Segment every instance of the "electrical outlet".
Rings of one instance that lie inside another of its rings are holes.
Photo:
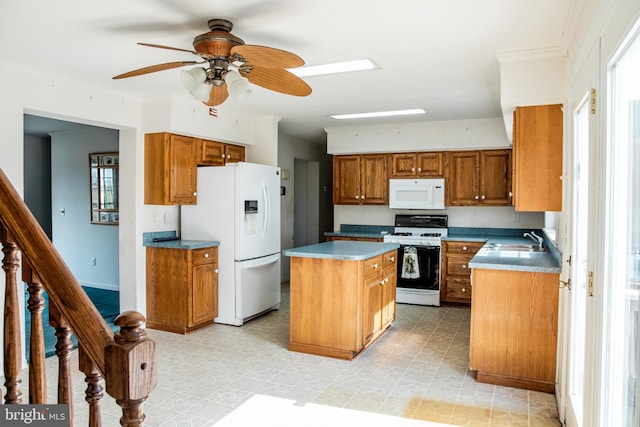
[[[471,215],[471,220],[474,222],[478,220],[478,214],[475,212],[474,211]]]
[[[96,266],[97,262],[96,257],[92,257],[90,263],[91,266]]]
[[[513,222],[519,222],[520,220],[520,218],[519,213],[514,213],[513,216]]]

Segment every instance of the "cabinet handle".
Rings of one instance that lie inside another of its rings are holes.
[[[415,172],[415,168],[413,166],[411,169],[412,172]]]
[[[359,199],[359,196],[357,195],[355,195],[355,199]]]
[[[197,192],[193,192],[193,195],[194,197],[197,196]]]
[[[476,200],[480,199],[478,198],[480,197],[476,195],[474,198]]]
[[[461,289],[463,293],[467,291],[465,290],[467,289],[463,288]]]
[[[218,269],[216,267],[215,271],[216,275],[218,273]]]
[[[379,268],[378,267],[378,264],[376,263],[375,265],[374,263],[372,267],[375,269]]]
[[[486,198],[485,195],[482,195],[481,198],[483,200]]]
[[[464,269],[468,268],[467,267],[467,265],[462,265],[461,267]]]
[[[508,193],[508,197],[513,197],[513,193],[511,191],[509,192]]]
[[[380,282],[381,287],[383,284],[384,286],[385,281],[383,278]]]
[[[390,259],[391,262],[394,262],[395,261],[395,257],[392,256]]]
[[[208,258],[209,256],[208,252],[207,254],[206,252],[204,255],[205,258]]]
[[[223,154],[220,156],[224,159],[225,158],[225,154]]]
[[[421,172],[423,170],[420,168],[418,168],[418,172]]]
[[[466,251],[469,249],[465,246],[463,246],[463,250]]]

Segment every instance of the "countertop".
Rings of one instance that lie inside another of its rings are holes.
[[[293,257],[319,258],[341,260],[364,260],[399,248],[399,245],[394,243],[370,242],[348,241],[332,241],[301,247],[282,250],[282,254],[286,256]]]
[[[219,241],[182,240],[177,238],[177,234],[176,231],[164,231],[162,232],[151,232],[143,233],[143,246],[148,247],[176,249],[183,249],[187,250],[211,247],[220,245]],[[153,239],[177,239],[175,240],[166,240],[154,242]]]

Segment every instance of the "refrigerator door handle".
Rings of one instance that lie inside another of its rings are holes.
[[[270,213],[271,207],[270,200],[270,196],[268,187],[266,183],[263,178],[262,183],[262,190],[265,203],[265,212],[262,233],[262,237],[263,241],[266,238],[268,231],[270,220]]]
[[[278,262],[280,259],[279,257],[275,257],[270,259],[265,262],[260,263],[252,265],[248,265],[243,267],[246,271],[247,270],[264,267],[264,266],[273,264]]]

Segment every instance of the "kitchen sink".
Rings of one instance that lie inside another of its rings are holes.
[[[541,248],[536,244],[525,244],[493,243],[488,243],[482,248],[484,249],[504,251],[516,251],[539,252],[548,252],[547,248]]]

